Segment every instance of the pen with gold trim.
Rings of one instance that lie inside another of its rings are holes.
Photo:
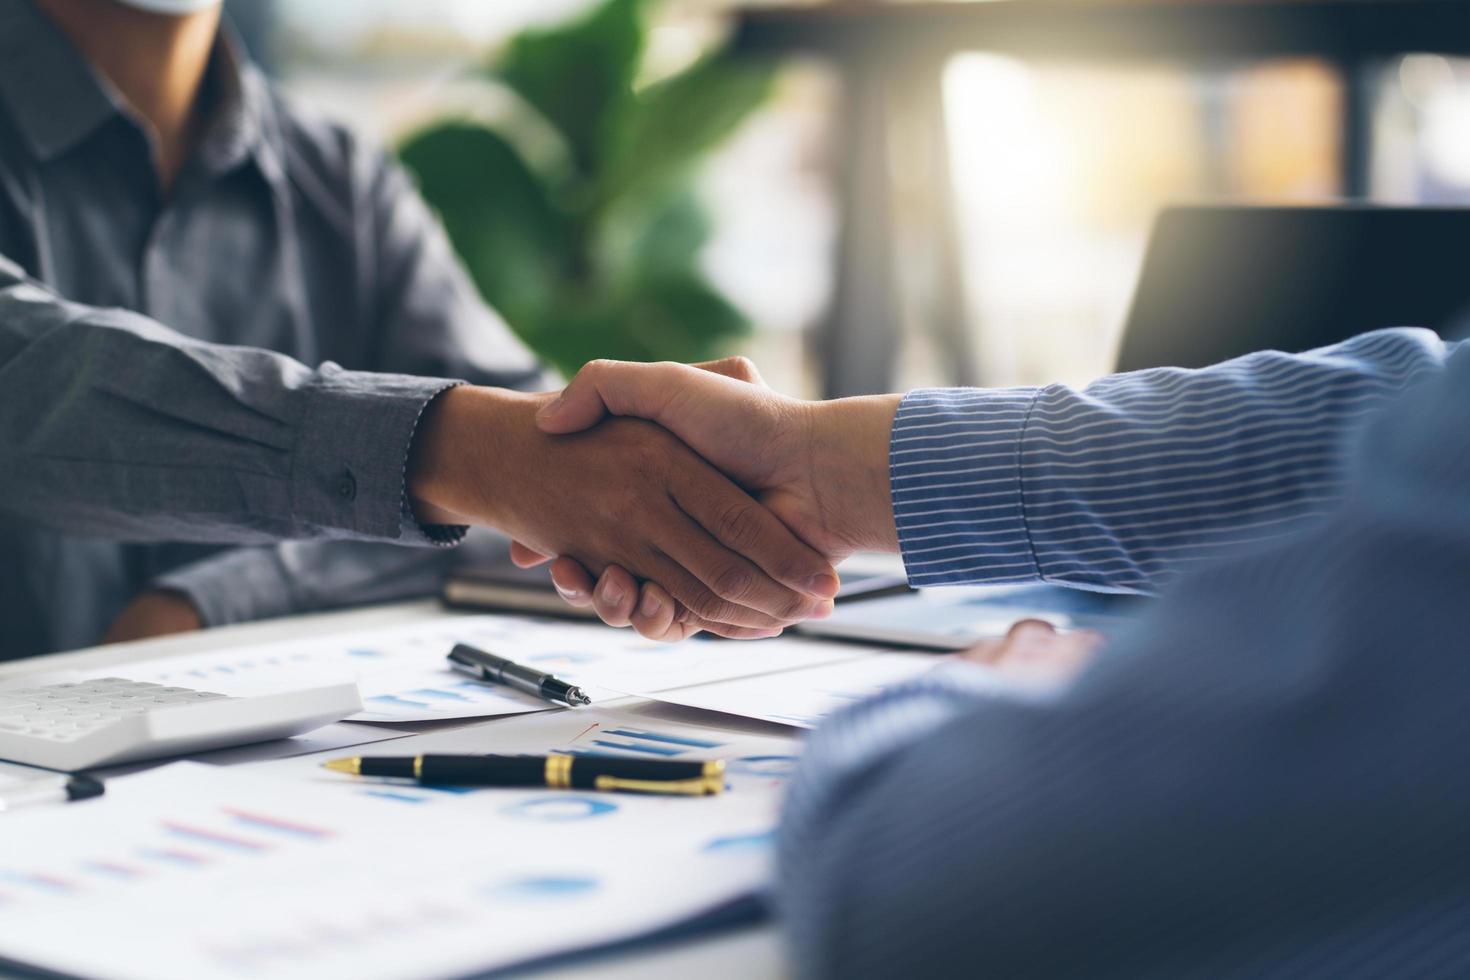
[[[351,775],[412,780],[429,785],[574,788],[579,789],[681,795],[719,794],[724,788],[724,761],[684,761],[632,759],[608,756],[578,756],[554,754],[546,756],[453,755],[427,755],[404,757],[356,757],[335,759],[322,763],[326,769]]]

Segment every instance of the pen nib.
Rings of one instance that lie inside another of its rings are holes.
[[[322,763],[322,767],[332,771],[355,775],[360,775],[361,763],[361,758],[340,758],[326,761]]]
[[[568,689],[566,700],[569,705],[574,706],[583,706],[591,704],[590,698],[578,687],[572,687]]]

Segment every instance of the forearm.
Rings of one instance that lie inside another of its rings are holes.
[[[420,412],[449,381],[343,371],[330,363],[315,370],[270,351],[193,342],[146,318],[128,312],[84,307],[62,301],[0,259],[0,507],[39,523],[75,532],[123,538],[251,542],[303,536],[422,541],[412,521],[404,519],[404,464]]]
[[[1167,369],[1112,376],[1079,391],[1058,385],[1032,389],[915,392],[906,399],[895,422],[891,452],[894,508],[905,564],[914,585],[1043,580],[1116,590],[1151,590],[1187,566],[1240,543],[1275,537],[1326,511],[1342,494],[1341,451],[1344,434],[1407,387],[1442,368],[1447,347],[1426,331],[1395,330],[1372,334],[1304,356],[1266,352],[1198,371]]]

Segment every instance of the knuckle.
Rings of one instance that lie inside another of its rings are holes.
[[[808,618],[812,610],[810,601],[802,596],[788,590],[783,596],[775,615],[786,622],[796,622]]]
[[[587,376],[591,378],[606,374],[617,362],[608,358],[597,358],[586,363],[578,372],[578,376]]]
[[[734,606],[711,592],[702,590],[689,604],[690,610],[696,618],[712,623],[727,622],[732,618]]]
[[[713,575],[710,586],[717,595],[727,600],[740,601],[748,597],[755,587],[756,577],[752,570],[739,564],[733,562],[720,569]]]
[[[758,372],[754,363],[750,358],[740,355],[735,355],[726,359],[724,363],[730,376],[749,382],[755,380],[758,376]]]
[[[762,529],[762,522],[754,504],[749,502],[739,502],[723,507],[716,518],[719,537],[735,550],[747,553],[760,541]]]
[[[631,436],[625,449],[625,463],[633,467],[633,473],[657,475],[668,458],[668,447],[662,437],[661,431],[644,423],[638,423],[635,428],[629,428]]]
[[[805,560],[804,556],[797,553],[795,547],[787,547],[774,562],[772,568],[772,576],[781,582],[804,582],[821,570],[820,565],[814,570],[811,564]]]
[[[625,527],[632,521],[640,505],[636,495],[613,489],[606,492],[602,504],[602,512],[609,523],[615,527]]]

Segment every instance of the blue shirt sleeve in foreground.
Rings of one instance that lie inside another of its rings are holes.
[[[1470,350],[1450,359],[1441,379],[1418,386],[1356,439],[1337,504],[1324,517],[1184,575],[1143,619],[1113,642],[1090,671],[1054,699],[1002,700],[964,679],[962,663],[839,715],[813,736],[789,794],[781,838],[780,902],[801,973],[841,977],[1063,975],[1153,977],[1463,975],[1470,970],[1470,899],[1465,887],[1470,819],[1470,659]]]

